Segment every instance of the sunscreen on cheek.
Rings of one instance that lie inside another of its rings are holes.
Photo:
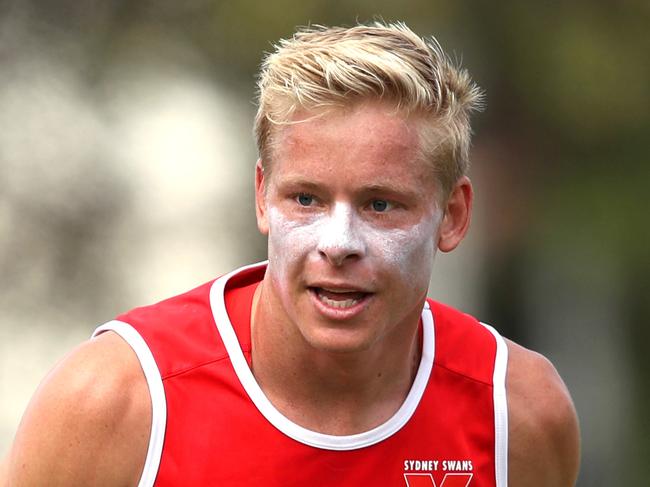
[[[337,203],[330,213],[316,215],[307,220],[297,220],[289,218],[276,208],[269,207],[269,269],[279,286],[286,287],[290,278],[291,270],[310,257],[326,256],[332,265],[340,265],[346,256],[354,255],[367,260],[369,265],[378,269],[393,269],[397,278],[414,286],[424,286],[428,284],[435,253],[435,236],[441,217],[441,212],[436,210],[416,224],[406,229],[382,228],[362,219],[348,203]]]
[[[396,269],[402,280],[414,286],[424,286],[428,284],[435,253],[435,235],[441,216],[437,209],[432,215],[424,218],[418,223],[407,229],[380,229],[372,228],[367,239],[369,246],[369,254],[383,263],[384,266],[389,266]]]
[[[270,275],[277,285],[284,289],[288,286],[292,268],[305,259],[317,247],[317,228],[319,224],[319,218],[313,218],[307,221],[299,221],[286,217],[281,211],[274,207],[269,207],[268,213],[269,217],[269,226],[268,247],[269,265],[268,270]]]

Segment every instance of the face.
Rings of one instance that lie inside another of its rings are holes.
[[[342,352],[368,349],[381,340],[396,338],[402,333],[414,333],[426,295],[443,213],[438,202],[438,188],[430,167],[418,158],[418,120],[406,118],[387,106],[373,103],[316,117],[298,113],[298,118],[309,120],[284,127],[279,134],[270,174],[265,176],[258,167],[257,194],[258,224],[262,232],[268,234],[269,265],[264,285],[274,314],[293,326],[309,345],[319,349]]]

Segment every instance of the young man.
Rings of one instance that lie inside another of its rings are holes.
[[[496,331],[469,316],[426,298],[434,254],[453,250],[465,236],[470,220],[473,188],[466,175],[470,134],[469,115],[480,104],[480,93],[464,71],[455,68],[434,41],[425,41],[402,24],[303,29],[266,58],[259,80],[259,107],[255,129],[260,157],[256,169],[257,220],[260,231],[268,236],[268,262],[240,269],[176,298],[132,311],[105,325],[54,369],[36,393],[21,424],[3,474],[7,486],[243,485],[502,487],[570,486],[576,482],[579,452],[577,420],[569,394],[551,364],[542,357],[500,337]]]

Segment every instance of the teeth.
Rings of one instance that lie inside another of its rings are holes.
[[[349,308],[356,304],[359,301],[355,299],[349,299],[341,301],[337,300],[332,300],[321,294],[317,295],[321,301],[325,304],[331,307],[338,308]]]

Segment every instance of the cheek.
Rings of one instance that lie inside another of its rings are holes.
[[[439,219],[437,216],[422,222],[406,230],[391,230],[377,233],[370,238],[373,253],[397,272],[403,281],[408,282],[411,287],[418,288],[428,285],[436,249],[435,240],[435,233]]]
[[[281,212],[272,207],[268,212],[269,224],[268,251],[270,263],[273,267],[268,269],[277,277],[281,277],[286,275],[291,267],[292,263],[298,262],[316,246],[318,231],[318,222],[297,223],[284,217]]]

